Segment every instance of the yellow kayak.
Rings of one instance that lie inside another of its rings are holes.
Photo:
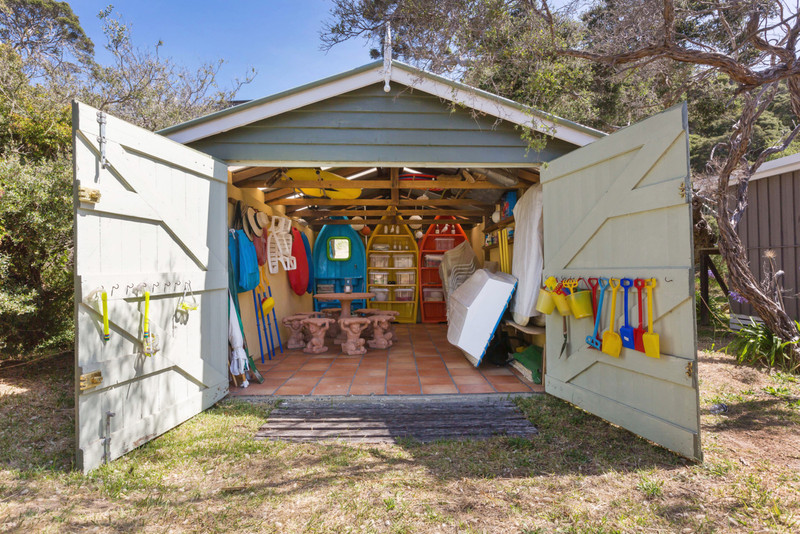
[[[291,179],[301,181],[316,180],[320,180],[332,182],[342,181],[344,186],[348,181],[346,178],[327,171],[321,171],[310,168],[297,168],[288,170],[285,174]],[[362,190],[355,188],[301,188],[301,191],[308,196],[317,197],[322,197],[334,199],[357,199],[360,195]]]

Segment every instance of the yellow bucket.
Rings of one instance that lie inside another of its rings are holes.
[[[540,289],[536,304],[535,309],[540,312],[547,315],[551,314],[554,310],[555,306],[555,303],[553,299],[552,294],[549,290],[543,288]]]
[[[552,298],[559,312],[563,316],[567,316],[571,315],[570,307],[567,299],[567,295],[565,295],[558,293],[552,293]]]
[[[591,291],[587,290],[580,290],[582,291],[577,291],[567,296],[567,300],[571,311],[575,318],[580,319],[593,316],[593,308],[592,304]]]

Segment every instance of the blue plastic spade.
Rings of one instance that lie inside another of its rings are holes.
[[[629,322],[629,306],[628,301],[629,289],[633,284],[633,280],[629,278],[623,278],[620,284],[624,289],[624,318],[625,324],[620,329],[620,333],[622,341],[622,346],[631,349],[635,349],[634,329]]]
[[[599,277],[599,296],[594,329],[593,334],[586,337],[586,343],[592,347],[599,350],[601,349],[602,343],[597,337],[599,331],[602,314],[602,310],[606,288],[609,286],[609,278]]]

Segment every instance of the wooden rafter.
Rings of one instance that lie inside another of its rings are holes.
[[[280,188],[326,188],[389,189],[393,191],[401,189],[409,190],[414,189],[426,190],[437,189],[498,189],[503,190],[516,189],[518,186],[506,187],[486,181],[478,181],[471,183],[467,181],[449,180],[417,180],[413,181],[377,180],[354,180],[344,183],[340,181],[312,180],[279,180],[273,183],[273,187]],[[393,200],[397,200],[393,195]]]
[[[392,204],[389,199],[339,199],[317,198],[281,198],[268,203],[273,205],[296,206],[382,206],[384,208]],[[400,207],[413,207],[444,206],[461,207],[494,208],[493,204],[470,199],[430,199],[426,200],[412,199],[401,199],[396,203]]]
[[[313,220],[307,220],[309,226],[316,227],[326,225],[346,225],[353,224],[351,220],[335,219],[315,219]],[[478,224],[481,220],[473,217],[471,218],[466,218],[456,219],[454,222],[461,224]],[[429,218],[425,218],[420,220],[414,220],[412,223],[426,225],[433,224],[441,221],[441,219]],[[384,222],[381,218],[372,218],[359,221],[364,223],[362,224],[375,225]]]
[[[422,217],[449,216],[480,217],[486,214],[488,210],[472,209],[449,210],[431,209],[418,210],[410,209],[399,209],[394,212],[404,216],[418,215]],[[386,215],[386,210],[363,210],[354,209],[350,210],[333,210],[327,211],[309,210],[304,213],[304,217],[322,217],[345,216],[378,217]]]

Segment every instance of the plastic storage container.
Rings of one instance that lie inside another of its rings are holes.
[[[429,254],[424,256],[424,267],[431,268],[438,268],[441,263],[443,259],[443,255],[437,254]]]
[[[316,285],[317,289],[317,293],[320,294],[335,293],[335,284],[331,283],[319,283]]]
[[[414,285],[416,282],[416,271],[396,271],[396,280],[397,284],[404,285]]]
[[[395,254],[393,260],[394,264],[393,266],[397,268],[414,268],[414,254]]]
[[[388,268],[389,266],[389,254],[374,254],[374,253],[370,255],[370,260],[369,267]]]
[[[434,237],[434,243],[437,250],[449,250],[455,247],[455,237]]]
[[[375,293],[374,301],[383,302],[391,300],[390,295],[390,288],[371,288],[371,292]]]
[[[388,272],[382,271],[371,271],[369,274],[369,284],[388,284]]]
[[[400,301],[404,302],[409,301],[413,301],[414,297],[415,289],[413,288],[394,288],[394,297],[396,301]]]
[[[423,301],[427,302],[434,301],[444,301],[444,293],[442,288],[423,288]]]

